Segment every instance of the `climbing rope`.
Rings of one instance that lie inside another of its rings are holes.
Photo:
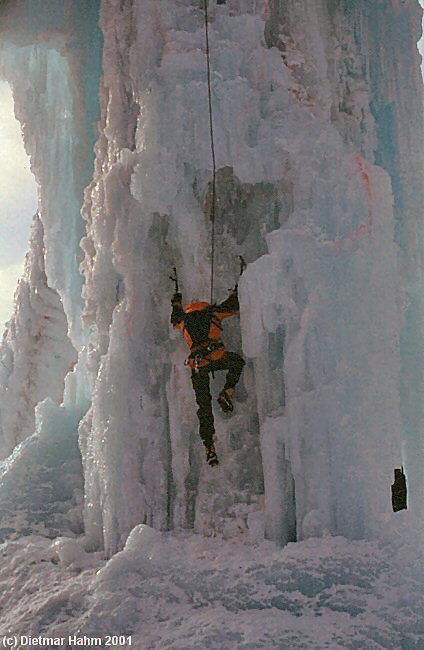
[[[212,198],[210,211],[211,229],[211,277],[210,282],[211,286],[210,293],[210,303],[213,304],[214,276],[215,237],[215,223],[216,201],[216,163],[214,141],[213,119],[212,106],[211,81],[210,51],[209,44],[208,10],[208,0],[204,0],[205,24],[206,51],[207,65],[207,76],[208,94],[209,114],[210,136],[212,160]]]

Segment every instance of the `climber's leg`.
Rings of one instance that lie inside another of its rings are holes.
[[[206,448],[210,448],[213,444],[214,431],[214,420],[212,410],[212,400],[210,392],[210,382],[209,373],[207,368],[201,368],[198,372],[192,371],[191,379],[198,407],[197,413],[199,421],[199,434]]]
[[[239,354],[227,351],[221,359],[211,362],[209,366],[210,370],[228,370],[224,387],[224,390],[235,387],[240,378],[245,362]]]
[[[234,389],[240,378],[243,369],[245,364],[244,360],[241,356],[236,353],[232,352],[227,352],[227,356],[228,370],[224,387],[224,390],[229,389]]]
[[[233,406],[234,388],[239,380],[245,363],[241,356],[233,352],[226,352],[226,354],[220,359],[211,363],[210,366],[212,370],[221,370],[228,369],[225,384],[223,389],[218,396],[218,402],[220,405],[222,410],[227,413],[233,411]]]

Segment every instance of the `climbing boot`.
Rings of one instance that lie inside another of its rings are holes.
[[[207,446],[205,450],[206,458],[206,462],[211,466],[217,465],[219,463],[214,444],[212,443],[208,448]]]
[[[228,413],[233,411],[233,404],[234,388],[228,388],[223,390],[222,390],[217,399],[218,402],[221,408],[224,413]]]

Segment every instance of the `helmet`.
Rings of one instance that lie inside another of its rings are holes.
[[[205,309],[210,306],[208,302],[204,302],[200,301],[201,302],[194,302],[187,305],[185,309],[185,313],[191,313],[195,311],[201,311]]]

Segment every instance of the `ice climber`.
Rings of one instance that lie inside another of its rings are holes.
[[[233,403],[234,389],[241,375],[245,362],[237,353],[227,351],[221,339],[222,320],[239,312],[238,289],[237,284],[227,299],[219,305],[211,305],[206,302],[194,302],[186,306],[185,311],[182,306],[182,294],[178,292],[171,298],[172,308],[171,322],[173,326],[181,330],[190,349],[190,353],[186,361],[192,372],[191,379],[195,394],[198,407],[197,413],[199,421],[199,433],[206,449],[206,460],[209,465],[219,464],[214,444],[214,423],[209,373],[218,370],[228,370],[224,387],[217,400],[222,410],[226,413],[233,411]]]

